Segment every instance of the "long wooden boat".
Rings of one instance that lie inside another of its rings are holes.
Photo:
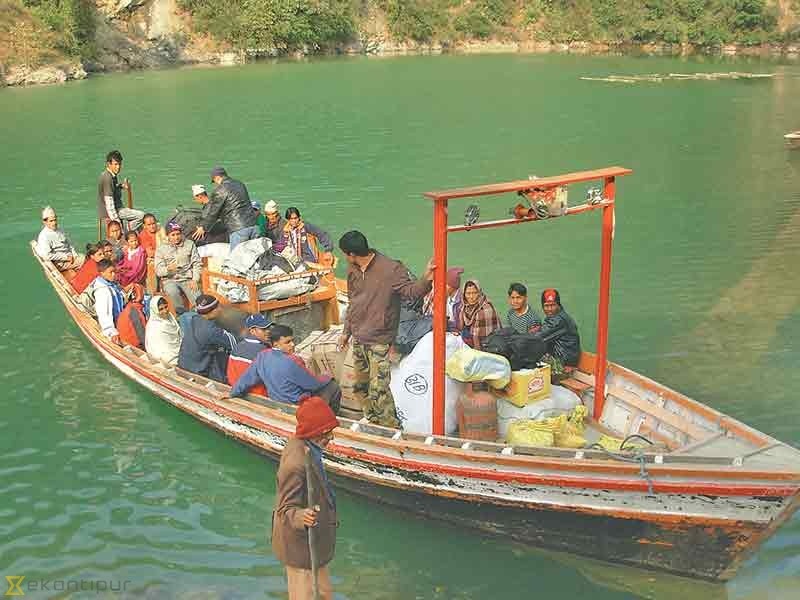
[[[784,135],[784,139],[788,147],[793,148],[800,147],[800,130],[796,131],[790,132]]]
[[[591,422],[590,431],[625,436],[637,433],[659,442],[659,450],[624,455],[592,449],[522,447],[391,429],[344,418],[324,457],[336,486],[381,502],[478,531],[539,546],[624,564],[715,581],[731,579],[740,563],[800,507],[800,451],[711,408],[610,361],[603,372],[606,392],[602,411]],[[32,242],[33,255],[80,331],[102,356],[126,376],[199,421],[275,459],[296,427],[293,406],[254,396],[241,399],[227,399],[229,387],[155,361],[138,349],[117,346],[103,336],[96,321],[76,304],[74,291],[53,265],[37,256]],[[598,357],[586,352],[568,383],[589,407],[594,401]],[[609,172],[585,172],[582,180],[606,176]]]

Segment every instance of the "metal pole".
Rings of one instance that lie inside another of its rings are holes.
[[[445,431],[444,425],[445,407],[444,401],[445,391],[445,372],[446,350],[445,342],[447,317],[446,310],[447,232],[448,221],[447,214],[447,199],[436,199],[434,203],[434,217],[433,221],[434,235],[434,278],[433,282],[434,296],[433,326],[434,340],[432,392],[433,396],[432,411],[432,434],[437,435],[444,435]]]
[[[605,381],[607,366],[607,350],[609,315],[611,263],[612,253],[612,244],[614,233],[614,217],[615,177],[606,177],[604,183],[603,198],[612,202],[609,206],[603,207],[602,212],[601,261],[599,292],[597,342],[596,346],[597,352],[595,367],[594,418],[600,420],[604,406],[605,398]]]

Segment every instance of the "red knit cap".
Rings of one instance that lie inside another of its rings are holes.
[[[301,401],[296,412],[297,423],[295,437],[302,439],[314,438],[339,426],[339,422],[330,406],[320,396],[311,396]]]

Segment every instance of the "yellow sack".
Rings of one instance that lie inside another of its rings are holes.
[[[605,449],[614,452],[619,452],[623,439],[606,435],[602,435],[597,443]],[[629,440],[625,446],[625,450],[636,448],[643,448],[648,445],[640,440]]]
[[[542,428],[541,422],[528,419],[518,419],[511,423],[508,430],[507,437],[507,444],[514,446],[529,446],[552,447],[554,444],[554,435],[552,429],[546,426]]]
[[[469,347],[465,347],[456,351],[446,361],[446,374],[452,379],[463,382],[486,381],[492,388],[501,389],[507,386],[511,377],[511,369],[509,361],[502,356],[476,350]]]
[[[582,435],[566,432],[560,432],[555,434],[554,441],[556,447],[565,448],[583,448],[586,444],[586,440]]]
[[[568,417],[568,427],[576,434],[582,436],[585,430],[585,419],[588,413],[587,408],[582,405],[577,405]]]

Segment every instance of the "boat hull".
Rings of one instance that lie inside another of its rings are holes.
[[[397,508],[511,540],[630,565],[716,581],[731,578],[740,562],[797,509],[798,482],[778,479],[768,485],[730,478],[722,484],[694,477],[691,471],[672,470],[673,478],[660,477],[655,467],[651,473],[643,465],[611,464],[600,465],[587,461],[557,461],[508,455],[491,456],[461,448],[435,448],[428,439],[424,443],[388,440],[362,431],[357,423],[339,431],[326,456],[326,468],[339,487]],[[60,276],[42,262],[46,274],[77,326],[100,354],[125,375],[168,402],[211,427],[264,454],[277,458],[294,429],[294,417],[290,407],[276,408],[240,399],[224,400],[224,387],[151,362],[131,349],[122,349],[105,340],[93,320],[79,310],[68,287]]]

